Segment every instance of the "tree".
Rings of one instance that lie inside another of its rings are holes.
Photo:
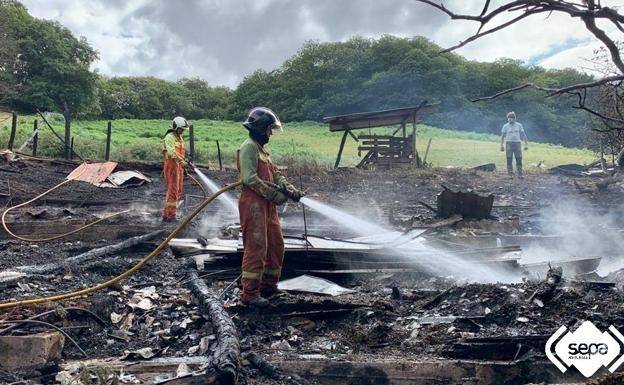
[[[185,89],[188,100],[189,109],[185,114],[191,119],[204,118],[221,120],[227,117],[228,106],[233,92],[228,87],[212,87],[205,81],[199,78],[189,79],[183,78],[176,83]]]
[[[9,27],[8,17],[0,12],[0,103],[4,102],[9,97],[15,93],[17,87],[16,82],[14,77],[14,73],[17,69],[18,61],[18,53],[17,44],[14,36]]]
[[[65,157],[70,157],[69,145],[71,138],[70,126],[73,115],[92,105],[95,97],[97,75],[88,69],[92,62],[98,58],[98,54],[87,42],[84,38],[76,39],[68,29],[55,22],[33,18],[19,2],[0,2],[0,12],[9,22],[9,28],[14,33],[19,51],[18,59],[19,65],[15,73],[15,78],[20,88],[20,94],[13,97],[12,104],[23,110],[49,109],[59,111],[65,116]]]
[[[567,94],[572,95],[577,99],[574,108],[585,111],[602,120],[604,124],[619,130],[624,129],[624,120],[621,115],[607,114],[601,112],[591,103],[596,100],[591,97],[600,87],[612,87],[619,88],[624,80],[624,62],[616,39],[608,36],[606,32],[597,25],[597,21],[603,21],[616,27],[618,31],[624,33],[624,17],[617,9],[601,5],[600,0],[583,0],[579,3],[563,0],[512,0],[492,9],[490,0],[484,0],[481,13],[477,15],[459,14],[448,9],[441,3],[429,0],[415,0],[419,2],[432,6],[447,14],[453,20],[462,20],[473,21],[479,25],[476,33],[470,36],[456,45],[446,49],[441,52],[450,52],[482,37],[497,32],[526,18],[537,15],[549,15],[553,13],[565,14],[582,22],[587,30],[595,36],[605,47],[605,52],[608,57],[613,69],[613,73],[600,78],[558,87],[547,87],[534,83],[525,83],[506,89],[500,90],[492,95],[473,99],[473,101],[488,100],[529,88],[533,88],[545,92],[549,97]]]
[[[241,120],[247,110],[256,105],[265,105],[274,109],[283,120],[319,120],[324,116],[418,105],[424,100],[440,103],[438,112],[426,118],[426,123],[453,129],[498,133],[506,112],[516,108],[532,111],[521,116],[531,131],[534,139],[565,145],[579,145],[584,122],[587,118],[583,112],[561,108],[566,103],[570,103],[570,97],[545,100],[539,92],[534,91],[495,100],[489,103],[470,103],[470,99],[524,82],[532,82],[545,87],[557,87],[580,81],[591,81],[590,77],[573,70],[546,70],[537,66],[528,67],[518,60],[500,59],[493,63],[470,61],[452,52],[439,54],[442,48],[423,37],[403,38],[385,35],[378,39],[354,38],[347,41],[326,43],[308,42],[279,68],[270,72],[258,71],[243,80],[234,92],[231,116]]]

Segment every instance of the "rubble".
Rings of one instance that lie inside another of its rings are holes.
[[[484,196],[480,196],[473,192],[455,192],[442,185],[444,189],[437,197],[437,208],[436,212],[439,218],[448,218],[457,214],[470,219],[489,219],[491,216],[491,212],[494,200],[494,195]]]
[[[363,212],[376,204],[375,219],[387,225],[392,207],[397,238],[418,239],[485,271],[484,266],[509,266],[517,279],[500,283],[470,283],[450,270],[436,273],[421,270],[373,237],[365,238],[331,226],[308,211],[308,238],[302,237],[301,208],[291,204],[284,213],[284,232],[291,250],[286,256],[282,286],[291,292],[272,299],[270,308],[260,312],[239,305],[237,277],[240,273],[239,225],[218,225],[212,233],[200,231],[202,223],[193,224],[184,236],[186,250],[177,244],[150,263],[137,274],[111,288],[65,302],[0,312],[0,321],[38,319],[64,329],[87,355],[67,339],[57,364],[38,369],[37,373],[0,372],[0,379],[40,381],[43,377],[67,384],[85,378],[102,378],[119,383],[191,384],[196,383],[284,384],[345,383],[375,378],[386,383],[419,382],[424,378],[460,384],[514,384],[582,380],[570,373],[563,376],[544,358],[544,341],[563,324],[572,329],[577,321],[589,319],[602,331],[612,324],[620,328],[623,311],[617,304],[623,302],[621,270],[602,277],[595,272],[614,256],[577,256],[560,259],[550,256],[528,262],[521,255],[531,245],[555,245],[563,240],[542,231],[537,215],[545,203],[578,195],[572,182],[552,175],[528,175],[523,184],[509,187],[509,181],[497,174],[455,170],[414,174],[404,170],[374,174],[377,189],[372,199],[365,171],[341,169],[323,176],[305,176],[305,184],[318,186],[317,199],[353,200]],[[1,239],[0,279],[8,281],[1,291],[3,302],[84,288],[121,273],[152,249],[167,227],[148,218],[157,217],[162,198],[158,196],[159,170],[139,169],[156,183],[131,189],[107,189],[107,195],[88,183],[75,184],[69,193],[53,195],[21,217],[48,227],[65,218],[84,221],[95,210],[114,211],[133,202],[149,202],[153,207],[85,237],[32,245],[21,241]],[[458,216],[438,220],[417,201],[432,199],[444,186],[496,199],[488,215],[502,219],[468,220]],[[11,199],[22,202],[37,190],[57,184],[74,164],[52,166],[59,172],[44,172],[25,161],[18,180],[11,179]],[[47,326],[7,324],[0,337],[21,337],[50,332]],[[315,290],[307,283],[289,288],[288,278],[310,274],[339,291]],[[621,193],[619,184],[612,184],[603,193],[615,202]],[[149,238],[135,239],[114,229],[135,230]],[[214,173],[224,183],[235,179],[235,173]],[[209,223],[219,209],[208,206],[205,218]],[[425,253],[423,262],[441,257],[437,253]],[[552,191],[543,185],[556,185],[560,190]],[[190,193],[202,194],[189,185]]]

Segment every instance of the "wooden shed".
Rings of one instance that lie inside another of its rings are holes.
[[[371,165],[386,167],[397,165],[413,164],[418,167],[422,165],[416,149],[416,127],[422,116],[435,112],[438,104],[429,104],[425,101],[420,106],[379,111],[355,113],[346,115],[332,116],[323,118],[324,122],[329,124],[330,132],[344,132],[341,141],[334,168],[339,166],[343,150],[346,142],[347,136],[351,136],[358,144],[358,154],[365,154],[357,167],[367,167]],[[369,129],[391,126],[398,126],[391,135],[361,134],[356,137],[352,130]],[[408,135],[407,124],[411,124],[411,129]]]

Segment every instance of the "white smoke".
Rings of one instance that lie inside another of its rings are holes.
[[[524,249],[522,255],[522,262],[539,262],[555,260],[569,260],[596,257],[603,257],[598,273],[603,275],[620,268],[624,267],[624,260],[621,256],[624,249],[624,234],[621,227],[621,219],[624,212],[624,204],[618,202],[606,211],[584,196],[575,197],[565,196],[540,213],[540,225],[542,233],[554,237],[548,242],[533,243]]]

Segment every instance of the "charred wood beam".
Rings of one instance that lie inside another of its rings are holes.
[[[200,309],[211,322],[216,332],[217,342],[209,362],[209,366],[215,369],[219,384],[235,384],[237,381],[240,362],[240,344],[236,327],[218,297],[211,292],[205,282],[199,277],[197,272],[193,271],[189,275],[190,280],[188,284],[193,294],[198,300]]]
[[[280,383],[285,384],[302,385],[310,382],[304,380],[296,374],[290,373],[288,375],[284,375],[280,369],[271,363],[267,361],[261,356],[254,352],[248,352],[243,355],[244,359],[248,361],[254,366],[262,373],[268,377],[274,380],[280,381]]]
[[[106,255],[116,253],[122,250],[132,247],[150,240],[164,234],[166,230],[158,230],[147,234],[130,238],[122,242],[116,244],[93,249],[87,252],[71,257],[59,262],[40,265],[31,265],[15,267],[8,270],[0,271],[0,285],[10,283],[25,277],[22,275],[14,276],[10,273],[35,274],[48,274],[60,271],[67,267],[72,267]],[[8,277],[3,280],[3,276]]]

